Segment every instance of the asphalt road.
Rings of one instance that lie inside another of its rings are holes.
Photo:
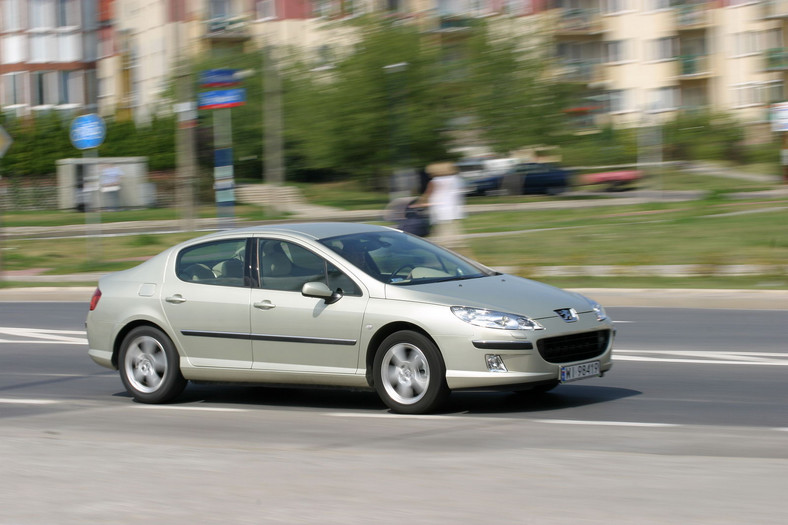
[[[426,417],[391,415],[373,393],[269,388],[242,385],[191,385],[177,404],[158,407],[136,404],[125,394],[117,374],[94,365],[87,356],[83,327],[86,303],[9,303],[0,304],[0,524],[164,523],[359,523],[692,524],[784,523],[783,503],[788,477],[788,312],[777,310],[713,310],[658,308],[609,308],[618,328],[616,364],[607,376],[562,386],[542,397],[524,397],[498,392],[454,393],[445,411]]]

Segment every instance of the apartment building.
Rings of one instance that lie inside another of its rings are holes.
[[[575,109],[578,121],[584,124],[609,122],[620,126],[636,126],[643,122],[670,119],[679,111],[711,109],[733,113],[744,124],[768,123],[769,104],[785,100],[784,21],[788,15],[788,4],[785,0],[773,1],[717,0],[713,1],[676,0],[558,0],[551,8],[556,11],[556,56],[563,69],[559,72],[564,80],[583,84],[585,91]]]
[[[452,33],[467,19],[478,17],[507,20],[522,27],[526,35],[535,27],[546,28],[555,59],[554,73],[559,80],[577,85],[579,95],[567,112],[580,128],[610,124],[627,127],[672,118],[678,111],[708,108],[730,112],[746,123],[767,123],[769,104],[786,100],[788,0],[221,0],[0,0],[0,105],[4,111],[25,114],[48,109],[97,110],[104,114],[118,114],[144,121],[170,105],[162,96],[179,58],[209,53],[220,56],[272,45],[280,49],[297,45],[318,66],[327,64],[352,41],[352,30],[333,22],[378,10],[421,25],[425,31]]]
[[[0,106],[4,112],[22,116],[35,112],[56,110],[70,112],[96,108],[97,99],[96,84],[98,21],[96,0],[0,0]]]

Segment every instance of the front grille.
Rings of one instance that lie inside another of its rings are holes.
[[[609,329],[597,331],[547,338],[538,341],[537,346],[539,353],[544,360],[550,363],[564,363],[590,359],[601,355],[607,348],[611,333]]]

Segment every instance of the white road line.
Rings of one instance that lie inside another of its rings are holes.
[[[400,419],[435,420],[460,419],[468,419],[468,417],[452,415],[414,415],[390,413],[339,413],[333,412],[323,414],[329,417],[356,418],[383,419],[388,419],[395,418]]]
[[[0,327],[0,336],[8,336],[20,339],[14,339],[0,338],[0,344],[4,343],[11,344],[64,344],[83,345],[87,344],[86,331],[41,329],[10,327]]]
[[[655,358],[632,356],[614,356],[613,360],[622,361],[657,362],[668,363],[703,364],[729,365],[778,366],[788,366],[788,361],[758,362],[726,361],[722,360],[700,359],[681,359]]]
[[[557,419],[553,420],[549,419],[535,419],[531,422],[551,424],[576,425],[597,426],[639,427],[655,428],[676,427],[683,426],[676,424],[641,422],[628,422],[606,421],[574,420],[565,420]]]
[[[146,405],[135,404],[128,406],[135,409],[152,410],[167,410],[190,411],[221,412],[248,412],[248,409],[230,408],[209,407],[187,406],[156,405]]]
[[[716,351],[670,350],[639,350],[613,349],[613,359],[619,361],[659,362],[668,363],[703,364],[769,366],[788,366],[788,353],[770,352],[750,352]]]
[[[10,398],[0,398],[0,404],[11,404],[34,405],[41,405],[58,404],[61,402],[56,400],[38,399],[32,399]]]

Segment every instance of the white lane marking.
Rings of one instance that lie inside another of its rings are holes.
[[[58,404],[61,402],[56,400],[38,399],[4,398],[0,398],[0,404],[13,404],[36,405],[41,405]]]
[[[231,408],[209,407],[187,406],[154,405],[142,405],[137,404],[133,405],[129,405],[131,408],[147,410],[168,410],[191,411],[220,412],[248,412],[248,409]]]
[[[0,343],[21,344],[60,344],[87,345],[86,331],[60,330],[8,327],[0,327]],[[7,336],[19,338],[20,339],[12,339],[4,338],[1,336]]]
[[[759,366],[788,366],[788,353],[768,352],[710,351],[676,350],[631,350],[614,348],[613,355],[613,360],[624,361],[655,362],[672,363],[699,364],[744,365]]]
[[[364,418],[375,419],[390,418],[405,419],[436,420],[459,419],[467,419],[467,417],[452,415],[414,415],[390,413],[376,413],[372,414],[360,413],[337,413],[324,413],[325,416],[333,417],[354,418]]]
[[[658,428],[669,427],[678,427],[683,425],[663,423],[639,422],[598,421],[585,420],[539,419],[535,419],[531,422],[551,424],[578,425],[599,426],[639,427]]]
[[[622,426],[620,427],[646,427],[650,428],[673,427],[678,427],[683,425],[663,423],[637,422],[598,421],[578,420],[546,419],[527,419],[503,418],[508,421],[520,421],[538,423],[554,424],[577,425]],[[379,413],[371,414],[347,413],[337,413],[325,413],[324,415],[331,417],[356,418],[367,418],[378,419],[383,418],[437,420],[460,419],[467,421],[475,421],[479,419],[469,415],[408,415],[388,413],[383,414]],[[495,421],[501,421],[502,418],[495,418]]]

